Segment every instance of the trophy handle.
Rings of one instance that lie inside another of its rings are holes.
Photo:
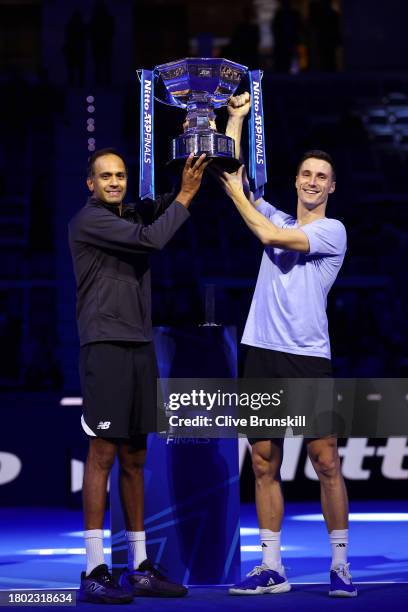
[[[179,101],[175,98],[168,92],[166,90],[166,99],[162,99],[155,95],[154,96],[154,100],[162,104],[173,107],[176,106],[180,108],[186,109],[187,105]],[[141,77],[142,69],[136,69],[136,73],[139,81],[141,84]],[[156,82],[158,79],[158,75],[154,68],[153,73]]]

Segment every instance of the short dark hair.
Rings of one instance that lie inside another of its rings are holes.
[[[94,165],[96,160],[100,157],[107,155],[114,155],[120,158],[123,162],[125,166],[126,172],[127,174],[127,165],[125,160],[123,156],[114,148],[104,148],[95,151],[89,158],[88,156],[87,177],[89,178],[93,176],[94,172]]]
[[[313,158],[323,160],[330,164],[332,169],[332,178],[334,182],[336,179],[336,172],[333,160],[330,154],[324,151],[316,149],[317,150],[310,150],[304,153],[299,162],[297,168],[297,174],[298,176],[301,165],[308,159]]]

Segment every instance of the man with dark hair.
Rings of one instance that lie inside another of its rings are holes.
[[[242,341],[248,348],[244,372],[245,378],[322,378],[331,377],[330,345],[326,312],[327,295],[341,267],[346,249],[346,230],[340,221],[326,217],[326,208],[329,195],[335,191],[335,172],[330,155],[315,149],[304,154],[298,168],[295,183],[297,194],[297,217],[293,218],[260,198],[255,201],[242,167],[233,175],[213,169],[226,193],[230,196],[248,227],[260,240],[265,247],[255,290]],[[280,540],[283,511],[280,471],[283,455],[283,439],[270,437],[252,441],[252,460],[256,483],[256,502],[262,549],[262,564],[254,568],[244,581],[230,589],[230,593],[250,595],[285,592],[291,590],[280,557]],[[336,437],[332,436],[307,440],[308,454],[320,481],[322,508],[332,548],[332,561],[330,573],[330,596],[353,597],[358,593],[352,583],[347,560],[348,536],[348,499],[341,470]],[[243,119],[250,107],[249,95],[238,100],[235,111],[229,108],[230,115],[226,133],[236,138],[238,151]]]
[[[298,175],[300,171],[302,164],[307,160],[311,158],[326,161],[330,165],[331,169],[331,174],[332,182],[336,182],[336,173],[333,160],[331,156],[326,152],[318,149],[314,149],[308,151],[304,153],[298,163],[297,168],[296,175]]]
[[[125,167],[126,175],[128,172],[127,165],[125,160],[123,156],[113,147],[108,147],[110,148],[105,148],[97,150],[88,158],[87,173],[87,177],[88,179],[94,176],[95,170],[95,163],[98,158],[109,155],[114,155],[122,160]]]
[[[96,151],[89,160],[87,184],[92,194],[85,206],[74,216],[69,225],[69,238],[77,286],[77,314],[80,342],[80,374],[83,397],[82,427],[89,437],[89,450],[84,473],[83,497],[87,567],[81,576],[80,600],[98,603],[124,603],[132,600],[133,595],[182,596],[188,592],[185,587],[170,582],[153,567],[146,554],[143,512],[143,469],[146,453],[146,434],[156,430],[156,381],[158,374],[152,336],[149,254],[162,249],[189,216],[188,208],[201,183],[203,173],[209,162],[203,154],[193,165],[193,154],[188,158],[183,170],[180,190],[176,197],[166,195],[138,206],[126,205],[127,170],[123,157],[113,149]],[[120,587],[112,577],[105,562],[103,548],[103,523],[108,479],[116,454],[120,465],[119,485],[126,526],[129,566],[121,575]]]

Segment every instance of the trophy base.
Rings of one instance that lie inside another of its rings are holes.
[[[207,159],[212,159],[214,164],[226,172],[231,173],[236,172],[242,164],[238,159],[234,158],[218,157],[220,156],[212,155],[207,153]],[[182,169],[189,155],[173,159],[167,162],[166,166],[173,170],[173,169],[177,171]],[[194,162],[198,159],[202,152],[194,156]]]
[[[241,164],[235,157],[235,144],[233,139],[228,136],[221,134],[209,129],[201,131],[187,131],[172,141],[171,161],[167,164],[171,167],[176,167],[183,166],[190,153],[194,152],[194,159],[198,158],[201,154],[205,153],[208,159],[213,159],[216,164],[228,173],[234,172],[239,168]]]

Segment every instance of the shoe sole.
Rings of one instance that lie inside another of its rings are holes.
[[[291,586],[288,582],[284,582],[279,584],[266,587],[258,587],[255,589],[245,589],[229,588],[229,595],[255,595],[272,594],[276,594],[288,592],[291,590]]]
[[[356,597],[358,593],[357,590],[351,592],[347,591],[339,590],[335,590],[337,591],[329,591],[329,596],[334,597],[341,597],[345,598],[350,597]]]
[[[180,594],[168,593],[158,593],[150,591],[139,591],[135,592],[135,590],[133,593],[134,597],[146,597],[167,598],[179,598],[184,597],[188,594],[188,590],[184,593]]]

